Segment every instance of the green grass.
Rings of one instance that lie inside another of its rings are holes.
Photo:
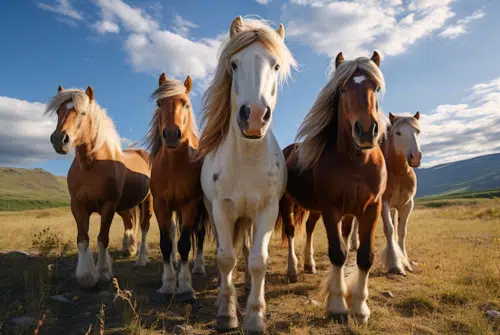
[[[473,205],[481,203],[488,199],[500,198],[500,189],[493,189],[489,190],[473,192],[464,192],[442,195],[429,196],[423,197],[416,199],[417,206],[425,207],[430,208],[437,208],[453,206]]]
[[[63,207],[69,206],[69,202],[67,201],[38,200],[20,200],[0,199],[0,211],[20,211],[40,209]]]

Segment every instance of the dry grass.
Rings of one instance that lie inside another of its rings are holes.
[[[319,224],[316,232],[315,245],[318,274],[308,275],[301,273],[299,283],[288,285],[285,274],[287,255],[276,234],[273,238],[270,250],[271,263],[266,280],[266,298],[269,313],[268,330],[272,334],[499,334],[500,325],[491,323],[483,313],[489,309],[500,310],[500,219],[498,213],[500,200],[494,199],[464,205],[460,204],[436,208],[419,208],[412,216],[409,228],[408,249],[411,260],[416,261],[415,271],[405,278],[385,275],[378,260],[374,266],[370,280],[370,304],[372,316],[367,326],[356,325],[351,321],[343,326],[325,319],[324,308],[311,303],[311,299],[322,302],[318,287],[328,268],[327,246],[323,227]],[[5,322],[9,317],[25,315],[40,319],[45,314],[44,324],[39,328],[39,334],[85,334],[92,324],[91,334],[109,334],[168,334],[176,324],[189,324],[202,334],[213,333],[215,314],[214,302],[217,294],[214,246],[209,246],[206,258],[209,278],[194,278],[194,286],[197,291],[197,301],[191,305],[182,305],[171,299],[157,296],[155,292],[161,282],[161,258],[158,245],[159,237],[156,222],[152,222],[149,243],[152,263],[146,269],[134,268],[132,259],[123,259],[118,255],[124,226],[117,218],[112,227],[111,247],[115,273],[118,278],[121,292],[131,291],[130,301],[105,297],[116,291],[111,284],[101,283],[95,290],[80,290],[72,277],[76,261],[74,243],[69,248],[69,256],[51,256],[29,259],[0,256],[0,304],[0,332],[11,329],[7,334],[33,334],[33,329],[25,332],[8,328]],[[76,227],[68,208],[50,210],[0,214],[3,233],[0,237],[0,248],[4,250],[30,249],[34,235],[48,227],[55,232],[62,245],[76,238]],[[242,266],[239,262],[235,275],[241,306],[245,303]],[[99,224],[98,215],[91,220],[92,245],[95,250]],[[52,301],[48,297],[57,293],[75,301],[70,305]],[[382,225],[378,225],[376,239],[376,250],[381,251],[384,245]],[[382,291],[391,291],[395,297],[389,298],[382,295]],[[304,244],[299,240],[296,250],[302,250]],[[52,263],[51,274],[46,271]],[[63,250],[54,250],[53,254],[58,254]],[[350,255],[351,263],[355,255]]]

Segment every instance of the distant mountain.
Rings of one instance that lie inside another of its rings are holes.
[[[0,211],[11,210],[19,210],[45,208],[64,206],[69,204],[69,195],[67,187],[66,178],[52,175],[52,174],[42,169],[26,169],[20,168],[0,167]]]
[[[415,170],[418,178],[418,184],[417,197],[433,195],[440,195],[465,192],[481,191],[500,188],[500,154],[492,154],[469,159],[440,165],[429,168]]]

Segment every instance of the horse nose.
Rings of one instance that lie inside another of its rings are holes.
[[[360,137],[362,133],[362,131],[359,121],[356,121],[354,125],[354,132],[357,137]]]
[[[240,108],[239,112],[239,116],[241,120],[246,122],[249,119],[251,111],[250,107],[249,107],[246,105],[242,105]]]
[[[63,145],[65,145],[69,143],[69,139],[70,140],[68,135],[64,132],[63,131],[62,139],[61,141]]]
[[[182,136],[182,135],[181,131],[179,127],[175,125],[173,128],[169,129],[165,128],[162,133],[164,142],[167,146],[176,146],[179,142]]]
[[[418,152],[413,152],[409,154],[409,161],[411,166],[414,167],[419,167],[422,157],[423,156],[421,151],[416,151]]]
[[[379,129],[378,125],[379,124],[375,121],[373,125],[372,132],[372,134],[374,138],[378,136]]]

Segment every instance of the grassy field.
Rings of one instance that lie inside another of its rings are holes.
[[[402,277],[385,274],[378,259],[371,272],[369,305],[373,311],[368,326],[355,325],[352,321],[346,324],[335,324],[325,318],[323,299],[318,289],[329,268],[324,228],[320,225],[315,233],[315,250],[318,272],[315,276],[301,273],[299,283],[289,285],[285,274],[287,255],[278,238],[278,234],[274,234],[270,250],[270,266],[266,281],[266,298],[269,315],[267,323],[269,334],[500,334],[500,321],[490,322],[484,313],[488,310],[500,310],[500,199],[454,200],[439,206],[432,204],[447,199],[435,199],[422,202],[411,218],[409,227],[408,250],[411,260],[417,262],[414,272]],[[121,289],[131,291],[131,300],[135,313],[127,302],[118,297],[113,303],[113,294],[117,291],[108,283],[100,283],[96,289],[82,290],[77,287],[73,275],[76,263],[75,244],[76,226],[67,207],[57,209],[0,213],[3,234],[0,235],[0,248],[5,251],[22,249],[35,252],[41,252],[45,255],[28,258],[22,255],[8,254],[0,255],[0,334],[33,334],[33,329],[14,327],[7,322],[14,317],[28,316],[43,321],[38,334],[169,334],[175,325],[191,325],[197,335],[213,333],[217,287],[214,246],[209,244],[206,256],[208,278],[193,278],[198,300],[188,305],[158,296],[155,292],[160,286],[162,269],[157,224],[152,222],[149,245],[152,262],[145,268],[134,268],[134,259],[122,259],[119,250],[124,226],[117,218],[112,227],[111,247],[115,273]],[[239,296],[240,306],[244,307],[246,297],[243,286],[244,274],[240,261],[234,274]],[[92,247],[96,251],[96,237],[98,233],[98,216],[91,219]],[[385,244],[380,223],[376,237],[377,257]],[[66,297],[70,302],[54,301],[51,297],[55,295]],[[355,255],[351,252],[348,263],[353,264]],[[296,250],[302,250],[304,244],[299,240]],[[394,296],[390,299],[384,295],[389,290]]]

